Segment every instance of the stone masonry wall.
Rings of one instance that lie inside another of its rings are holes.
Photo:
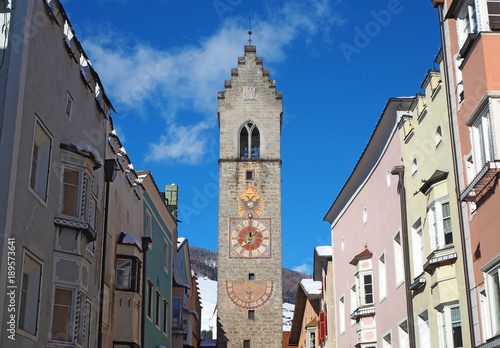
[[[219,182],[218,306],[218,314],[222,331],[218,331],[219,347],[243,347],[243,340],[250,340],[251,347],[282,347],[282,306],[281,215],[281,174],[280,141],[282,104],[281,93],[275,92],[275,82],[269,80],[268,70],[262,68],[262,59],[256,57],[255,46],[245,46],[245,58],[238,58],[238,69],[232,69],[232,79],[225,84],[225,91],[219,93],[219,117],[220,139]],[[271,259],[229,259],[229,219],[241,217],[238,213],[238,197],[248,185],[257,188],[256,194],[262,196],[262,218],[271,218]],[[269,300],[260,307],[255,308],[255,319],[248,319],[248,309],[242,308],[233,303],[227,295],[226,281],[248,280],[248,273],[255,273],[255,280],[273,280],[273,291]],[[241,127],[250,121],[259,127],[261,146],[259,159],[243,160],[238,159],[239,141],[239,134]],[[246,180],[245,173],[252,169],[254,176],[252,180]]]

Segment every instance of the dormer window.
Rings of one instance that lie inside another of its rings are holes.
[[[259,158],[260,144],[260,134],[258,128],[254,124],[249,122],[241,129],[240,136],[240,158],[246,158],[244,159],[255,158]]]

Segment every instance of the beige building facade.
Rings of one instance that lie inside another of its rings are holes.
[[[408,254],[410,279],[407,285],[411,295],[413,313],[409,313],[411,330],[417,347],[465,347],[469,341],[466,285],[463,260],[463,253],[452,154],[452,144],[448,119],[445,84],[441,70],[431,69],[427,74],[421,86],[423,93],[417,94],[407,113],[402,114],[399,125],[404,171],[404,186],[406,193],[407,234],[409,243]],[[440,52],[435,61],[442,69],[442,53]]]

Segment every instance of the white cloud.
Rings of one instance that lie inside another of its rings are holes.
[[[307,264],[303,264],[301,265],[296,267],[292,270],[299,272],[307,274],[311,274],[311,266]]]
[[[201,39],[199,44],[173,49],[164,50],[156,48],[144,42],[132,42],[113,34],[108,34],[90,38],[83,43],[86,51],[93,60],[119,114],[138,113],[145,118],[147,106],[149,113],[152,106],[166,121],[165,134],[149,145],[150,151],[145,158],[153,161],[174,160],[191,163],[197,163],[207,151],[208,136],[206,130],[215,126],[216,104],[216,92],[223,89],[223,81],[229,77],[230,69],[237,65],[237,57],[242,55],[243,45],[246,41],[246,30],[243,25],[245,21],[235,17],[225,19],[219,30],[209,37]],[[264,56],[267,63],[280,62],[286,59],[285,49],[300,37],[307,41],[310,37],[329,30],[332,25],[341,24],[340,17],[333,15],[328,0],[313,0],[304,2],[293,1],[285,4],[279,9],[268,10],[273,14],[266,18],[258,18],[253,22],[254,42],[258,48],[259,56]],[[181,113],[190,115],[191,119],[177,117]]]

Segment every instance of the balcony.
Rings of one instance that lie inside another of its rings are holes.
[[[67,228],[79,231],[83,233],[89,241],[96,241],[96,233],[89,223],[81,220],[75,220],[59,216],[54,217],[54,224],[62,229]]]
[[[355,310],[351,315],[350,318],[353,320],[358,320],[362,317],[370,316],[374,316],[375,314],[375,308],[372,306],[368,306],[370,307],[360,307]]]
[[[460,201],[477,202],[493,185],[500,171],[500,160],[495,161],[487,162],[481,170],[467,187],[460,195]]]

